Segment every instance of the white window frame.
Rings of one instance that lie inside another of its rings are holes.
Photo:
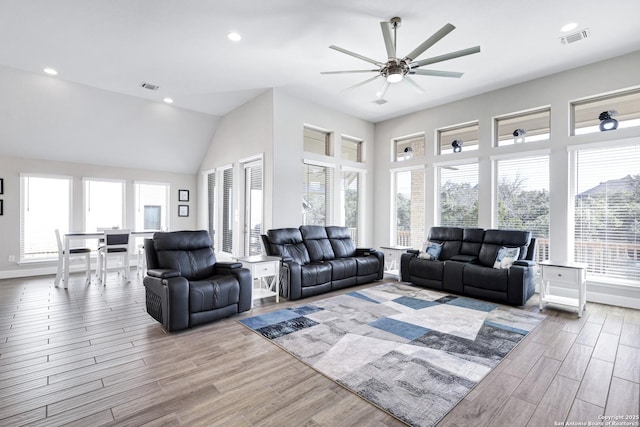
[[[65,226],[59,228],[61,236],[70,231],[73,221],[73,189],[74,180],[73,176],[48,174],[20,173],[20,180],[20,242],[18,263],[27,263],[45,261],[49,261],[57,258],[57,244],[55,249],[56,253],[52,252],[51,256],[35,257],[25,257],[25,228],[24,230],[25,220],[24,214],[27,207],[29,192],[28,185],[25,186],[25,179],[34,178],[46,178],[68,180],[69,202],[68,207],[68,219]],[[51,237],[55,243],[55,238],[54,229],[51,229]],[[58,209],[61,207],[60,206],[51,206],[52,209]]]

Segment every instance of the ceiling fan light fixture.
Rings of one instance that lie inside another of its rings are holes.
[[[402,81],[403,79],[403,74],[401,71],[397,71],[399,72],[396,72],[388,74],[387,79],[388,82],[391,83],[397,83]]]

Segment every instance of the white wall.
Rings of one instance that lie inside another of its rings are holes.
[[[221,119],[201,164],[198,182],[198,198],[200,202],[198,209],[198,227],[207,230],[207,196],[206,173],[218,168],[230,165],[234,165],[234,184],[242,182],[241,161],[263,155],[264,193],[264,212],[265,230],[269,228],[272,221],[272,204],[271,196],[273,189],[272,177],[273,173],[273,91],[269,90],[234,110]],[[239,221],[241,216],[240,185],[234,185],[234,216],[238,221],[234,222],[233,247],[237,250],[240,246]],[[216,233],[216,239],[220,238],[220,233]]]
[[[570,199],[569,172],[569,155],[566,147],[601,141],[610,141],[613,145],[617,139],[640,138],[640,128],[619,129],[613,132],[600,133],[569,137],[569,103],[573,100],[640,85],[640,51],[631,54],[487,93],[375,124],[375,180],[376,198],[374,208],[374,246],[390,244],[390,168],[421,164],[427,164],[426,195],[427,199],[426,230],[435,224],[435,182],[433,162],[474,158],[479,158],[479,227],[492,227],[491,168],[490,155],[542,149],[550,150],[550,234],[551,256],[559,261],[573,260],[570,239],[573,229],[571,214],[573,203]],[[543,106],[551,106],[551,140],[497,148],[492,146],[493,117]],[[475,120],[479,120],[480,138],[479,150],[439,156],[435,154],[436,129]],[[400,164],[391,162],[390,145],[393,138],[425,132],[427,144],[427,155],[425,159],[413,159]]]
[[[54,263],[19,264],[7,262],[10,254],[19,259],[20,239],[20,173],[28,173],[73,176],[73,221],[71,231],[83,231],[83,198],[82,177],[121,179],[126,180],[126,220],[125,227],[134,227],[135,222],[134,181],[162,182],[170,184],[169,226],[171,230],[192,229],[196,227],[196,216],[195,209],[196,175],[171,173],[128,168],[117,168],[76,163],[28,159],[5,156],[0,156],[0,178],[4,178],[4,194],[0,195],[0,199],[4,199],[4,215],[0,216],[0,235],[2,239],[0,246],[0,278],[15,277],[55,273]],[[186,189],[190,191],[190,202],[179,202],[190,206],[190,217],[177,217],[178,189]]]

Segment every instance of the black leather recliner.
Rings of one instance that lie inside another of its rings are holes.
[[[143,280],[146,291],[146,311],[170,332],[227,317],[233,314],[246,311],[251,308],[252,282],[250,271],[237,262],[229,263],[217,262],[209,234],[206,230],[194,231],[158,232],[154,233],[153,239],[145,239],[144,245],[147,262],[147,274]]]

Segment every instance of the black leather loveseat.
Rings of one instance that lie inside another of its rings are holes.
[[[268,230],[267,234],[262,236],[264,248],[267,255],[282,257],[284,270],[288,275],[289,292],[288,299],[294,300],[376,280],[382,279],[384,267],[384,254],[374,249],[364,249],[356,248],[347,228],[335,226],[316,226],[308,225],[298,228],[285,228]]]
[[[420,259],[419,251],[411,250],[401,256],[401,279],[422,286],[454,293],[520,306],[525,304],[535,291],[535,284],[534,280],[536,271],[535,254],[535,240],[528,231],[505,230],[487,230],[475,228],[431,227],[427,241],[441,244],[441,252],[437,259]],[[509,248],[519,248],[519,255],[510,268],[493,268],[499,251],[502,247]]]
[[[146,307],[148,313],[169,331],[175,331],[226,317],[251,309],[252,280],[250,271],[237,262],[229,263],[217,262],[209,235],[205,230],[195,231],[158,232],[154,233],[153,239],[145,239],[144,244],[148,270],[143,282],[146,289]]]

